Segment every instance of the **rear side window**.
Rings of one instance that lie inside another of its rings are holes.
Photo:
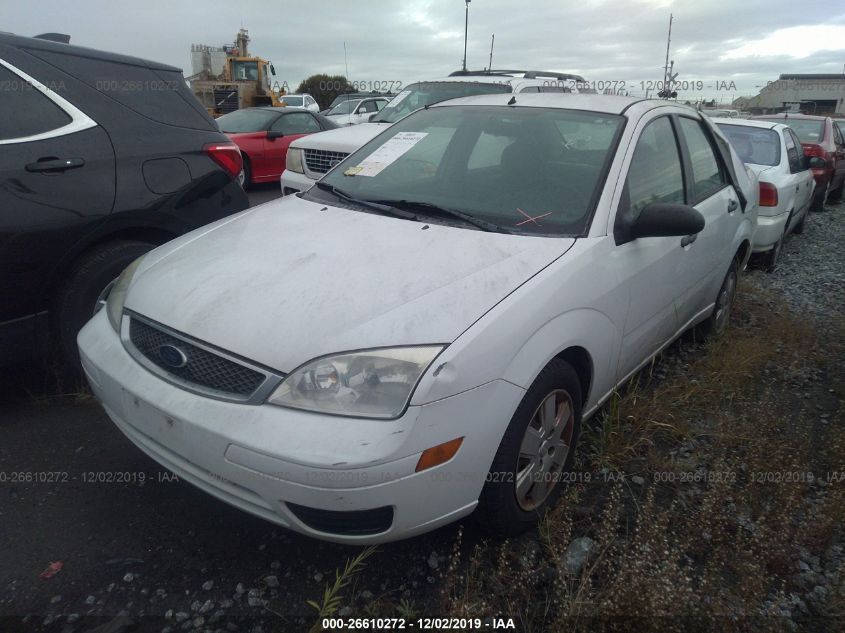
[[[63,127],[71,122],[71,117],[32,85],[4,67],[0,65],[0,136],[2,140],[22,138],[44,133]]]
[[[181,73],[172,71],[158,70],[129,64],[38,50],[33,53],[60,68],[110,98],[145,117],[165,124],[196,129],[216,129],[215,125],[188,88]]]
[[[705,135],[699,122],[689,118],[681,117],[680,122],[681,128],[688,147],[692,169],[694,195],[697,200],[701,200],[722,187],[726,183],[723,174],[710,142]]]
[[[681,161],[674,132],[668,117],[661,117],[650,123],[644,130],[639,139],[627,176],[627,185],[630,202],[630,212],[633,219],[637,218],[644,207],[652,203],[685,203],[683,176]]]

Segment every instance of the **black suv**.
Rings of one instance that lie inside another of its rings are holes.
[[[250,206],[239,181],[243,163],[238,148],[224,136],[187,87],[180,69],[153,62],[42,39],[0,33],[0,298],[0,366],[36,353],[52,333],[60,344],[66,359],[77,360],[76,334],[104,301],[111,283],[128,264],[158,244]]]

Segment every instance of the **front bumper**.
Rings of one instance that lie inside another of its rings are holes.
[[[212,399],[185,391],[149,372],[130,356],[102,310],[81,330],[78,339],[82,364],[95,395],[118,428],[149,456],[197,487],[237,507],[304,534],[336,542],[366,544],[400,539],[425,532],[469,514],[475,507],[493,457],[510,418],[525,391],[505,381],[495,381],[429,404],[409,407],[400,419],[388,421],[329,416],[268,405],[247,405]],[[458,437],[465,438],[457,454],[447,463],[417,474],[414,469],[423,450]],[[377,515],[386,522],[374,532],[373,521]],[[367,528],[361,532],[361,519]]]
[[[286,169],[283,172],[280,179],[280,183],[283,195],[288,195],[292,193],[307,191],[316,181],[303,174],[290,171]]]
[[[756,230],[754,234],[752,251],[756,253],[771,250],[783,234],[789,216],[789,212],[784,212],[775,216],[765,216],[758,213]]]

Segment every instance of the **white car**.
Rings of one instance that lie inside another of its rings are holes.
[[[366,123],[391,100],[386,97],[366,97],[368,98],[350,99],[340,103],[324,115],[339,126],[348,126]]]
[[[445,78],[411,84],[399,93],[373,118],[350,129],[346,128],[312,135],[307,139],[294,141],[288,151],[286,169],[282,174],[280,182],[283,195],[307,190],[332,167],[394,123],[417,109],[453,98],[496,93],[551,92],[585,92],[585,81],[582,76],[539,71],[514,71],[509,70],[477,73],[459,71]]]
[[[302,94],[285,94],[280,99],[285,105],[295,107],[301,107],[315,113],[318,113],[320,109],[318,103],[310,94],[304,93]]]
[[[581,424],[625,381],[688,327],[701,323],[718,332],[726,326],[738,275],[750,251],[757,196],[742,165],[722,135],[695,110],[669,102],[600,95],[495,95],[456,100],[415,112],[351,155],[307,193],[270,202],[173,240],[134,262],[117,280],[106,305],[78,335],[83,368],[94,392],[118,428],[153,459],[219,499],[305,535],[345,543],[376,543],[417,535],[477,511],[490,528],[509,535],[530,528],[554,502],[571,467]]]
[[[802,233],[815,191],[815,179],[796,133],[787,125],[761,120],[744,120],[716,118],[714,122],[726,136],[741,159],[759,178],[759,200],[758,223],[753,242],[753,253],[765,253],[767,269],[771,271],[777,265],[784,241],[790,232]]]

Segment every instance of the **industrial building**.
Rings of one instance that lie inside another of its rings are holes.
[[[768,114],[789,111],[803,112],[807,114],[827,115],[836,113],[845,114],[845,74],[781,74],[778,79],[767,83],[756,97],[741,97],[732,102],[735,108],[755,114]]]

